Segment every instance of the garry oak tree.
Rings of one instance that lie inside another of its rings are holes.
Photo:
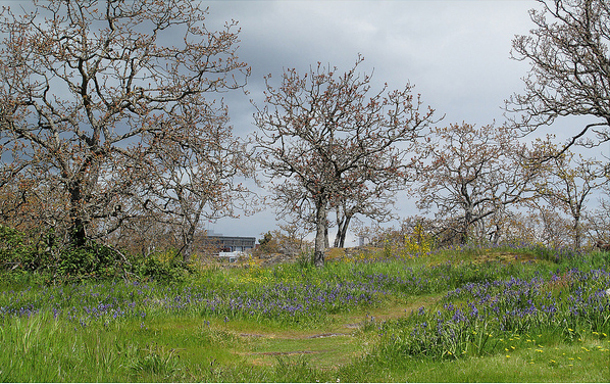
[[[181,105],[203,113],[215,111],[204,95],[244,86],[236,75],[245,79],[248,69],[236,56],[238,38],[234,21],[219,31],[208,31],[204,22],[208,11],[195,2],[184,0],[135,0],[131,1],[51,0],[35,2],[32,13],[5,8],[0,16],[0,30],[4,38],[0,44],[0,146],[3,152],[0,186],[11,184],[23,174],[53,189],[63,204],[72,244],[80,245],[100,231],[108,233],[119,227],[129,216],[129,200],[145,191],[146,157],[168,148],[172,154],[177,148],[172,133],[173,125],[164,123],[172,113],[181,113]],[[187,134],[198,135],[195,128]],[[207,124],[196,129],[206,129]]]
[[[564,149],[576,143],[593,146],[610,140],[610,58],[608,51],[610,40],[610,3],[606,0],[539,0],[543,7],[542,11],[530,10],[530,16],[536,27],[529,35],[516,37],[513,41],[512,58],[530,62],[531,68],[525,79],[525,93],[515,95],[507,101],[507,111],[519,114],[514,123],[527,132],[532,131],[543,125],[551,125],[556,119],[566,116],[585,116],[592,119],[589,123],[577,128]],[[592,132],[595,138],[585,135]]]
[[[551,158],[544,165],[545,177],[536,182],[537,194],[552,207],[569,215],[571,222],[570,232],[572,239],[572,245],[574,249],[580,249],[584,231],[582,223],[585,216],[586,203],[594,192],[600,190],[610,183],[610,176],[607,169],[602,162],[591,158],[585,158],[568,150],[561,150],[548,139],[544,141],[540,140],[536,143],[539,153],[545,153],[555,154],[562,152],[558,155],[546,156]]]
[[[533,183],[539,176],[540,162],[529,162],[526,147],[518,142],[514,129],[489,125],[478,128],[471,124],[464,123],[432,128],[431,140],[418,148],[424,160],[415,163],[419,179],[412,189],[418,198],[417,204],[420,209],[435,210],[438,221],[451,224],[440,230],[450,233],[450,238],[457,238],[459,243],[466,243],[469,239],[469,233],[474,225],[489,217],[498,213],[507,206],[521,202],[533,188]]]
[[[357,74],[358,65],[363,61],[359,58],[353,68],[343,74],[336,74],[336,68],[326,68],[319,64],[301,76],[295,69],[285,70],[278,89],[271,85],[271,76],[266,76],[265,106],[256,112],[255,121],[260,131],[254,136],[260,151],[259,161],[269,177],[276,195],[285,206],[280,208],[313,218],[315,225],[314,265],[323,266],[329,209],[352,196],[367,197],[365,204],[380,197],[384,191],[396,188],[408,179],[406,156],[423,129],[431,123],[433,110],[429,108],[422,111],[419,96],[412,93],[413,86],[407,85],[403,90],[387,91],[387,86],[377,93],[370,92],[370,76]],[[381,193],[371,195],[366,192],[377,190]]]
[[[235,217],[235,205],[243,208],[248,190],[241,184],[236,182],[236,178],[253,176],[253,163],[249,160],[248,151],[244,144],[232,136],[232,128],[227,125],[228,117],[226,107],[220,106],[219,110],[203,110],[194,103],[176,105],[181,109],[169,114],[164,122],[158,122],[162,128],[144,136],[145,152],[142,173],[145,186],[142,195],[146,200],[141,202],[140,207],[158,212],[162,221],[180,235],[179,251],[184,263],[189,263],[196,235],[203,219],[209,220],[224,217]]]

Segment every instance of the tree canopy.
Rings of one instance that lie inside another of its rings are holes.
[[[220,118],[212,125],[191,120],[189,137],[206,136],[208,128],[225,122],[224,108],[216,108],[206,94],[243,87],[249,69],[236,55],[238,36],[235,23],[228,23],[221,31],[209,31],[205,25],[207,11],[197,3],[185,0],[155,1],[128,1],[53,0],[36,3],[36,12],[18,14],[7,8],[1,14],[0,29],[5,37],[0,46],[0,147],[3,151],[0,186],[26,184],[30,180],[55,192],[58,206],[53,218],[57,227],[65,226],[73,244],[82,244],[86,239],[115,230],[142,208],[137,202],[153,199],[142,196],[150,181],[147,165],[153,156],[171,156],[176,147],[174,126],[168,121],[188,121],[185,111],[196,111],[201,115],[220,113]],[[206,189],[205,179],[198,175],[188,183],[202,182],[198,187]],[[218,190],[212,188],[204,192],[213,199]],[[18,192],[26,199],[30,192],[24,189]]]
[[[604,0],[538,0],[543,6],[543,10],[530,10],[530,17],[536,27],[529,35],[516,36],[513,42],[512,58],[527,61],[532,65],[528,74],[524,79],[526,91],[522,94],[516,94],[507,101],[508,110],[518,114],[514,119],[516,125],[529,133],[541,126],[553,124],[558,118],[569,116],[583,116],[590,117],[591,121],[575,129],[572,133],[572,138],[565,144],[564,149],[576,143],[593,146],[610,140],[610,58],[608,54],[608,46],[610,42],[610,4]],[[587,133],[594,133],[592,137]]]
[[[271,85],[271,76],[267,77],[265,106],[258,109],[255,120],[260,132],[256,134],[256,142],[261,154],[260,163],[274,184],[275,195],[284,201],[286,209],[301,214],[310,211],[316,226],[315,265],[323,265],[329,208],[351,199],[365,197],[359,204],[370,204],[388,191],[403,185],[408,178],[408,150],[420,136],[420,132],[432,122],[433,109],[422,109],[419,95],[412,94],[413,86],[408,85],[402,90],[387,91],[387,86],[377,93],[371,92],[370,76],[357,74],[360,57],[353,68],[342,74],[336,74],[336,68],[323,67],[320,63],[301,76],[294,68],[283,72],[280,86],[276,88]],[[399,148],[398,143],[405,143],[407,147]]]

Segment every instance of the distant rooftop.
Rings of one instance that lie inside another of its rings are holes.
[[[220,251],[227,252],[242,252],[254,248],[256,243],[256,238],[254,237],[221,236],[217,235],[204,237],[203,241],[208,244],[213,244],[217,246]]]

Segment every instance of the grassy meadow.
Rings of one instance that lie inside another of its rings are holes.
[[[53,285],[45,284],[34,274],[3,272],[0,277],[0,381],[18,382],[406,382],[610,382],[610,253],[584,253],[527,246],[507,247],[451,249],[419,254],[389,250],[369,250],[347,256],[341,250],[333,250],[324,268],[318,269],[305,262],[262,267],[253,261],[230,267],[216,264],[199,265],[189,276],[163,283],[147,279],[82,281]]]

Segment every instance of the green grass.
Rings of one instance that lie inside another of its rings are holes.
[[[322,269],[293,264],[264,268],[254,267],[202,270],[177,283],[133,282],[90,282],[45,287],[40,277],[19,273],[0,275],[0,381],[19,382],[337,382],[610,382],[610,314],[583,311],[583,305],[594,299],[599,306],[610,302],[610,296],[598,296],[608,281],[588,275],[589,270],[608,266],[608,254],[597,253],[556,257],[549,250],[504,248],[443,251],[412,258],[355,262],[331,261]],[[491,291],[503,311],[520,306],[527,310],[527,299],[558,301],[558,309],[551,322],[531,316],[519,324],[481,320],[452,324],[462,337],[456,339],[431,331],[425,335],[413,334],[414,328],[443,319],[442,325],[450,322],[453,313],[447,303],[467,312],[473,302],[483,311],[476,287],[512,279],[525,282],[541,292],[513,301],[516,290],[504,298],[500,284]],[[246,301],[278,303],[271,312],[244,305]],[[585,296],[580,307],[572,309],[573,297]],[[311,309],[300,311],[295,306],[311,301]],[[370,294],[365,301],[351,300],[351,296]],[[230,300],[245,302],[236,307],[228,304]],[[317,294],[308,296],[306,285]]]
[[[351,371],[351,378],[370,376],[382,380],[383,371],[387,373],[392,381],[425,382],[608,382],[610,376],[608,344],[594,340],[588,340],[577,345],[553,344],[512,349],[507,352],[484,356],[478,356],[457,360],[438,360],[419,358],[409,358],[402,360],[382,360],[367,358],[359,364],[355,364],[345,371]],[[369,368],[357,373],[352,371],[365,366]]]

